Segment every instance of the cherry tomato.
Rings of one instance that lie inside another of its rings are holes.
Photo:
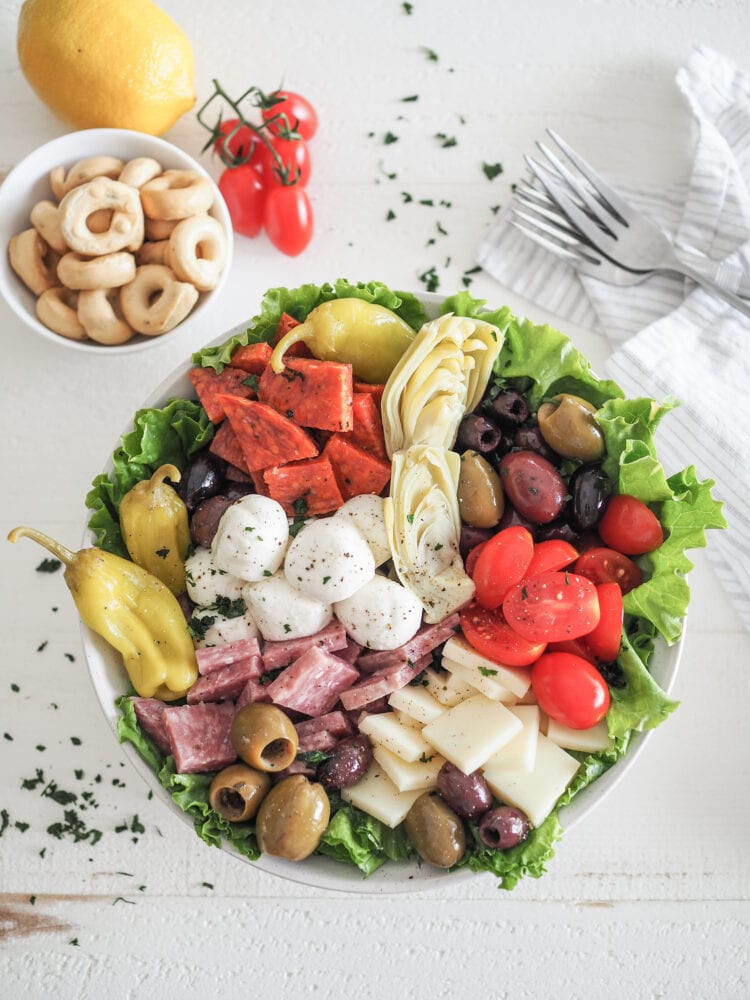
[[[651,552],[663,543],[663,530],[658,519],[645,503],[635,497],[624,494],[618,494],[610,497],[597,527],[598,532],[603,542],[608,546],[627,555],[636,555]]]
[[[562,539],[550,539],[535,543],[533,555],[525,575],[527,579],[545,572],[550,572],[562,569],[571,564],[578,557],[578,551],[568,542]]]
[[[488,542],[484,541],[474,546],[467,554],[465,561],[465,570],[468,575],[473,578],[473,574],[476,563],[481,550]]]
[[[259,173],[249,163],[232,168],[227,168],[220,177],[218,185],[226,203],[232,220],[233,229],[240,234],[250,237],[258,235],[262,228],[265,197],[265,189]]]
[[[596,588],[600,611],[600,620],[593,630],[586,635],[584,640],[585,644],[598,660],[605,662],[613,662],[619,653],[624,613],[623,606],[622,593],[618,584],[613,582],[600,583]]]
[[[593,664],[596,664],[596,656],[588,649],[587,642],[587,636],[582,638],[550,643],[547,646],[546,652],[564,652],[576,655],[584,659]]]
[[[486,542],[478,556],[472,576],[475,587],[475,596],[477,601],[483,608],[492,609],[499,606],[511,588],[524,578],[534,551],[533,535],[525,528],[520,526],[513,526],[500,531]]]
[[[263,222],[268,235],[273,244],[284,253],[290,256],[297,256],[306,248],[310,241],[313,231],[313,220],[312,209],[306,191],[298,185],[274,187],[268,192],[265,203]]]
[[[252,161],[257,165],[258,156],[256,147],[262,146],[262,142],[251,128],[245,125],[238,128],[235,134],[225,140],[239,123],[239,119],[233,118],[220,122],[219,129],[221,135],[214,143],[215,151],[220,155],[228,153],[236,157],[245,158],[250,150],[254,151]]]
[[[507,666],[527,666],[536,661],[545,649],[546,643],[530,643],[508,625],[500,608],[492,610],[484,609],[475,601],[460,611],[461,627],[465,638],[475,650],[490,659]]]
[[[624,595],[642,583],[642,574],[638,566],[630,559],[621,553],[609,548],[598,546],[589,549],[578,558],[573,566],[573,572],[587,578],[596,584],[607,582],[616,582]]]
[[[587,578],[568,572],[553,572],[543,574],[526,580],[512,588],[502,604],[504,616],[509,625],[530,642],[550,642],[579,638],[592,630],[599,622],[599,609],[596,588]]]
[[[268,140],[279,157],[290,182],[294,185],[304,187],[310,178],[311,164],[308,146],[304,139],[286,139],[274,136],[268,136]],[[268,187],[284,185],[279,173],[279,166],[274,156],[266,146],[261,143],[258,148],[253,160],[257,159],[257,165]]]
[[[311,104],[302,95],[289,91],[280,90],[274,95],[283,99],[278,103],[274,104],[272,108],[264,109],[261,113],[264,121],[268,121],[277,116],[284,115],[289,129],[295,131],[306,140],[310,140],[317,131],[318,121],[317,115]],[[283,118],[269,126],[269,131],[277,134],[285,128]]]
[[[548,716],[561,724],[574,729],[587,729],[597,724],[607,713],[610,703],[610,694],[606,682],[594,666],[581,657],[565,652],[544,653],[533,666],[531,672],[532,688],[540,707]]]

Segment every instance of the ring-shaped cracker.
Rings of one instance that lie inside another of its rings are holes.
[[[80,160],[69,169],[62,185],[63,196],[73,189],[98,177],[107,177],[111,179],[116,179],[125,165],[121,159],[106,155],[99,155]]]
[[[88,336],[96,342],[110,346],[126,343],[134,336],[134,331],[122,316],[119,304],[119,292],[115,289],[100,288],[81,291],[78,296],[77,316]]]
[[[169,240],[165,239],[160,241],[150,241],[144,242],[135,255],[136,263],[139,266],[150,264],[163,264],[170,267],[172,266],[169,256]]]
[[[143,213],[138,191],[126,184],[104,177],[98,177],[74,189],[66,194],[59,206],[62,233],[70,249],[87,256],[94,256],[111,253],[124,249],[135,249],[143,243],[144,227]],[[109,228],[103,232],[93,232],[88,224],[89,216],[101,210],[108,210],[112,212]]]
[[[67,253],[68,247],[62,234],[59,210],[58,206],[49,200],[43,200],[36,203],[31,210],[30,219],[32,224],[39,234],[50,247],[59,254]]]
[[[197,301],[198,292],[192,284],[178,281],[170,267],[154,264],[137,267],[135,279],[120,290],[120,304],[124,317],[133,329],[148,336],[158,336],[171,330],[187,316]]]
[[[86,258],[77,253],[70,251],[61,258],[57,266],[58,280],[66,287],[77,290],[107,289],[121,287],[134,279],[136,270],[135,259],[131,253],[120,251],[91,258]]]
[[[50,257],[50,248],[34,227],[11,237],[8,249],[10,266],[34,295],[38,295],[59,283]]]
[[[141,199],[146,216],[153,219],[176,220],[207,212],[213,203],[214,197],[212,184],[207,177],[193,170],[184,170],[170,169],[141,187]]]
[[[36,314],[40,321],[51,330],[69,339],[76,340],[86,340],[87,336],[84,328],[77,317],[77,306],[78,292],[59,286],[44,290],[36,301]]]
[[[152,157],[138,157],[127,162],[122,169],[117,179],[121,182],[139,189],[146,183],[162,173],[162,165]]]
[[[190,281],[200,291],[209,291],[217,287],[226,262],[227,250],[225,233],[219,222],[211,216],[204,215],[180,221],[169,237],[169,262],[177,277],[185,281]]]

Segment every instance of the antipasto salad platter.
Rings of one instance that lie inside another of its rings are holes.
[[[301,882],[360,890],[409,887],[428,877],[489,872],[506,888],[545,871],[569,814],[628,766],[644,736],[678,707],[669,697],[689,599],[687,549],[705,545],[705,529],[725,526],[719,505],[693,467],[667,475],[656,454],[653,434],[676,400],[626,399],[616,383],[598,378],[566,336],[461,293],[442,299],[340,280],[330,285],[271,289],[248,325],[200,351],[141,408],[88,496],[87,544],[75,553],[32,528],[15,529],[49,547],[66,565],[66,579],[80,612],[92,678],[107,714],[157,793],[191,822],[200,838]]]

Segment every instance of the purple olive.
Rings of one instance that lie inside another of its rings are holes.
[[[204,449],[187,466],[183,471],[178,486],[178,492],[190,513],[204,500],[215,495],[219,492],[224,481],[226,465],[223,459]]]
[[[448,761],[442,765],[437,777],[437,789],[440,794],[457,814],[467,819],[475,819],[487,812],[492,803],[491,791],[481,772],[476,771],[466,775],[457,767]]]
[[[205,548],[210,547],[222,516],[225,511],[234,501],[222,495],[208,498],[198,505],[192,514],[190,521],[191,538],[194,544]]]
[[[499,443],[501,438],[501,433],[496,424],[486,417],[477,413],[471,413],[464,417],[459,426],[456,443],[456,450],[464,451],[469,448],[482,454],[493,451]]]
[[[347,738],[336,745],[331,752],[331,756],[320,764],[317,773],[318,782],[326,789],[338,789],[352,787],[362,778],[372,758],[372,752],[369,741],[365,735],[361,734]]]
[[[527,817],[519,810],[511,806],[503,805],[490,810],[484,814],[479,823],[478,834],[483,843],[488,847],[499,850],[508,850],[524,840],[529,830],[529,822]]]
[[[545,524],[558,518],[565,507],[568,498],[567,485],[553,465],[541,455],[533,451],[526,450],[508,453],[501,461],[500,470],[501,481],[506,497],[521,516],[536,524]]]
[[[517,390],[509,389],[498,394],[492,402],[491,407],[493,415],[499,424],[506,427],[516,427],[522,424],[527,420],[529,413],[528,403],[524,395]]]
[[[513,446],[517,449],[533,451],[541,455],[551,462],[559,461],[559,457],[549,446],[542,435],[537,423],[529,423],[520,427],[515,433],[513,439]]]

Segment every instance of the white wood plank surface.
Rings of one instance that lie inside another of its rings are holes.
[[[0,606],[3,646],[0,662],[0,803],[11,823],[0,838],[0,998],[280,997],[531,998],[747,998],[750,994],[748,962],[750,789],[748,738],[750,640],[722,595],[704,552],[694,553],[693,601],[675,694],[682,706],[654,735],[644,755],[598,810],[563,838],[547,875],[505,894],[488,876],[387,898],[319,891],[272,877],[202,843],[148,794],[111,736],[86,673],[76,615],[60,575],[36,574],[40,549],[0,542]],[[705,43],[747,64],[748,1],[534,0],[526,2],[414,0],[410,17],[395,0],[372,7],[338,0],[238,3],[163,0],[194,42],[198,94],[205,99],[215,75],[231,90],[285,84],[313,99],[321,118],[309,188],[316,216],[316,236],[308,251],[293,260],[276,253],[265,238],[237,241],[231,279],[210,323],[186,340],[166,338],[145,357],[90,358],[33,338],[0,303],[1,538],[17,523],[31,523],[75,547],[83,533],[85,492],[144,396],[199,344],[251,316],[265,288],[345,277],[419,289],[421,273],[435,266],[443,293],[459,290],[485,226],[522,172],[522,157],[549,124],[614,172],[660,181],[687,177],[691,136],[672,78],[695,44]],[[0,169],[67,129],[38,103],[17,67],[14,43],[19,0],[0,0]],[[76,794],[86,826],[103,832],[98,843],[53,838],[46,829],[63,819],[64,806],[21,785],[37,772]],[[537,319],[553,319],[477,274],[470,289],[496,305],[504,301]],[[190,113],[167,138],[196,155],[204,138]],[[594,331],[569,330],[597,365],[608,347]],[[505,171],[492,183],[482,174],[482,163],[502,162]],[[456,135],[457,146],[443,150],[436,134]],[[385,131],[399,135],[398,143],[383,144]]]

